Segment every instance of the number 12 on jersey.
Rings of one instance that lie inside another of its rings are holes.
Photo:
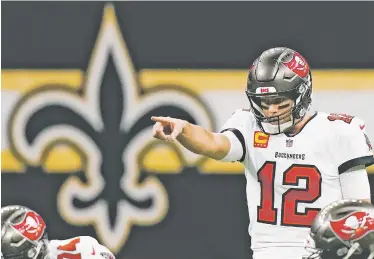
[[[322,179],[319,171],[314,165],[307,165],[293,164],[284,172],[282,185],[299,186],[299,180],[304,179],[306,180],[306,188],[291,188],[282,194],[281,215],[281,225],[285,226],[306,227],[310,227],[313,220],[319,211],[319,209],[310,208],[306,208],[304,213],[297,212],[298,203],[314,203],[321,195],[321,183]],[[278,209],[274,207],[274,183],[276,167],[276,163],[274,162],[267,161],[259,170],[257,174],[261,189],[261,197],[260,206],[257,207],[258,222],[276,225],[277,221]]]

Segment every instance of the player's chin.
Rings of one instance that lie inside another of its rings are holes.
[[[291,121],[291,118],[288,118],[284,119],[271,121],[267,122],[272,125],[277,125],[275,126],[281,125],[287,123]]]
[[[287,123],[288,123],[292,120],[290,119],[286,119],[288,120],[282,120],[280,121],[280,125]]]

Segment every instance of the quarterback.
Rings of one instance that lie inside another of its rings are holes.
[[[170,142],[177,141],[192,152],[222,161],[240,161],[245,168],[247,202],[250,220],[249,229],[254,259],[298,259],[309,256],[304,248],[304,241],[315,217],[320,210],[332,202],[343,199],[356,199],[370,201],[370,189],[366,167],[374,163],[372,147],[365,133],[365,123],[359,118],[345,114],[330,114],[314,110],[312,106],[312,75],[306,59],[296,51],[283,47],[265,50],[250,66],[245,93],[249,100],[248,108],[236,110],[222,127],[221,131],[217,133],[211,132],[201,127],[180,119],[167,117],[151,117],[154,122],[153,137]]]

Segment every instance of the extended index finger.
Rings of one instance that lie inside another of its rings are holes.
[[[168,117],[156,116],[152,116],[151,119],[156,122],[166,123],[170,123],[174,120],[172,118]]]

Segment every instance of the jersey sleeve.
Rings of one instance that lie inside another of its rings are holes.
[[[344,121],[342,126],[337,133],[337,138],[335,150],[336,150],[338,167],[339,174],[343,173],[354,167],[362,165],[367,166],[374,164],[374,159],[371,145],[369,140],[365,132],[365,125],[363,121],[355,118],[350,124],[344,124]]]
[[[364,165],[361,165],[350,169],[344,173],[340,175],[340,182],[342,191],[343,199],[370,199],[371,195],[370,185],[366,169]]]
[[[48,246],[48,258],[55,259],[59,259],[61,254],[80,254],[81,259],[115,259],[114,255],[109,249],[102,245],[94,238],[87,236],[80,236],[65,240],[51,240]]]
[[[248,112],[241,109],[235,111],[232,115],[224,124],[221,128],[220,133],[235,135],[238,141],[230,141],[231,145],[236,145],[231,147],[231,148],[238,149],[240,148],[242,150],[241,154],[243,155],[237,160],[242,163],[245,159],[247,153],[246,146],[245,133],[248,119],[247,118],[247,114]],[[228,136],[230,140],[230,136],[228,135]],[[240,145],[240,147],[237,146]]]
[[[81,241],[81,249],[82,259],[115,259],[114,255],[111,252],[108,248],[102,245],[94,238],[87,236],[82,236],[80,237]]]
[[[94,258],[101,259],[115,259],[115,257],[111,251],[106,247],[105,246],[98,243],[96,247],[97,247],[97,251],[98,251],[97,257]]]

